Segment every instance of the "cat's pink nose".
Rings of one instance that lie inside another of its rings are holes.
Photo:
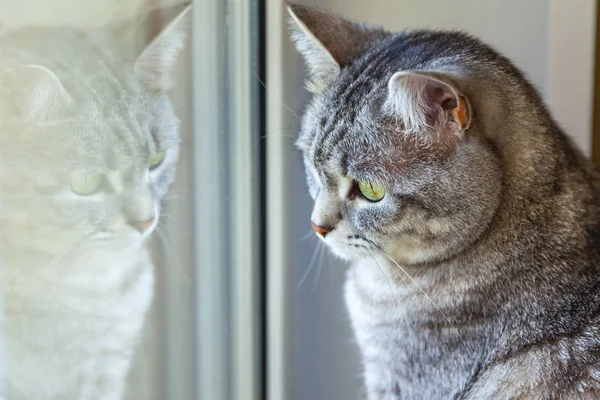
[[[333,228],[322,226],[317,225],[313,222],[311,220],[312,227],[315,232],[319,235],[323,237],[324,237],[330,232],[334,229]]]
[[[154,218],[151,218],[145,221],[137,221],[132,223],[131,225],[135,227],[137,229],[142,233],[146,232],[147,230],[151,228],[154,222]]]

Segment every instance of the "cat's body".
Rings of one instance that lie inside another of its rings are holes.
[[[306,111],[298,144],[304,155],[310,191],[316,203],[312,216],[313,227],[336,254],[351,261],[346,284],[346,301],[363,361],[368,399],[545,399],[600,398],[600,175],[553,121],[536,91],[510,62],[480,42],[462,33],[421,31],[390,34],[376,28],[356,25],[330,14],[302,6],[293,6],[294,38],[310,69],[314,99]]]
[[[523,260],[503,260],[494,266],[458,258],[455,262],[442,264],[455,277],[460,277],[460,286],[442,276],[424,277],[414,270],[406,269],[415,282],[403,275],[394,276],[391,267],[388,273],[394,284],[394,291],[374,261],[357,263],[349,272],[346,287],[346,299],[358,343],[363,353],[366,384],[372,397],[377,399],[424,398],[498,399],[503,398],[562,398],[578,398],[579,391],[596,396],[600,383],[600,318],[596,305],[599,300],[597,274],[582,278],[582,285],[569,284],[572,277],[559,274],[519,274],[516,269],[523,266]],[[482,267],[487,272],[465,277],[464,267]],[[531,291],[531,285],[547,286],[548,290]],[[539,260],[557,255],[543,252]],[[513,272],[504,272],[506,267],[514,268]],[[477,297],[470,289],[478,287]],[[573,270],[588,269],[578,265]]]
[[[136,249],[124,248],[119,252],[114,249],[99,246],[94,249],[83,249],[57,260],[60,255],[47,253],[34,260],[31,253],[37,249],[23,248],[23,259],[15,259],[17,251],[10,249],[4,252],[3,265],[8,266],[4,275],[7,349],[8,383],[7,399],[121,399],[135,344],[152,296],[153,284],[152,264],[147,250],[141,246]],[[45,273],[38,270],[52,264],[56,260],[54,273]],[[19,265],[20,271],[12,270],[9,265]]]
[[[142,20],[87,32],[66,28],[25,28],[0,38],[0,248],[1,279],[5,328],[3,335],[6,351],[6,399],[90,399],[120,400],[123,396],[132,357],[154,289],[153,265],[145,241],[155,228],[159,218],[160,204],[173,178],[178,151],[178,123],[167,95],[169,70],[183,44],[187,8],[179,7],[167,11],[155,10],[149,17],[166,16],[170,27],[148,25]]]

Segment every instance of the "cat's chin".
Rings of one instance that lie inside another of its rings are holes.
[[[374,250],[368,248],[363,246],[359,246],[329,242],[327,244],[332,253],[338,258],[348,262],[358,261],[364,259],[369,259],[373,258]]]

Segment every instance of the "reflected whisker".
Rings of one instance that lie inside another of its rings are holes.
[[[186,275],[181,264],[180,264],[171,247],[171,244],[167,238],[167,237],[162,231],[158,225],[155,230],[163,241],[164,248],[169,252],[169,258],[172,258],[176,265],[176,268],[183,277],[187,282],[191,283],[191,279]]]
[[[170,194],[172,195],[167,195],[163,200],[164,203],[168,203],[173,201],[178,202],[183,202],[185,199],[179,194]]]
[[[80,264],[83,259],[85,254],[83,249],[72,267],[70,267],[66,277],[64,278],[60,287],[54,303],[53,309],[54,310],[50,313],[55,315],[58,309],[58,305],[60,301],[68,280],[72,278],[78,271]]]
[[[81,239],[75,243],[69,249],[59,256],[52,261],[50,263],[46,268],[50,268],[54,266],[57,262],[61,260],[75,250],[82,244],[95,234],[93,233],[86,235]]]
[[[259,140],[263,140],[267,138],[275,137],[279,137],[289,139],[293,141],[295,141],[297,137],[298,128],[293,128],[289,127],[291,128],[283,128],[277,129],[281,132],[263,132],[265,133],[259,137]],[[294,134],[292,135],[284,133],[282,133],[283,130],[289,130],[294,132]]]

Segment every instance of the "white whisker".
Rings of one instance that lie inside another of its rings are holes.
[[[304,283],[308,277],[313,267],[317,257],[318,253],[322,250],[322,244],[323,243],[319,242],[313,253],[308,267],[304,273],[298,285],[296,290],[299,290]]]
[[[465,347],[471,356],[472,355],[471,350],[466,346],[466,342],[456,327],[450,320],[446,315],[437,305],[433,300],[410,275],[404,268],[397,263],[394,259],[381,249],[379,249],[383,255],[389,259],[393,263],[410,279],[419,290],[429,301],[434,307],[443,317],[448,324],[450,325],[457,335],[465,345]]]
[[[319,242],[320,250],[321,248],[319,259],[317,273],[314,280],[312,290],[314,292],[320,280],[320,278],[323,266],[323,258],[325,253],[324,248],[324,246],[322,246],[322,242]]]
[[[315,232],[311,230],[309,233],[301,238],[300,239],[299,241],[304,241],[310,239],[311,237],[314,238],[315,236]]]
[[[391,279],[385,269],[377,259],[370,249],[367,246],[367,250],[373,259],[376,263],[386,279],[398,306],[402,313],[410,335],[413,339],[411,343],[414,341],[415,336],[412,328],[410,324],[406,310],[402,305],[397,296],[394,290],[393,285]],[[410,289],[410,287],[406,281],[401,277],[406,286]]]
[[[169,226],[173,225],[174,229],[169,231],[169,233],[173,234],[174,232],[176,235],[176,240],[178,240],[182,238],[182,230],[178,228],[180,228],[179,222],[176,217],[170,214],[162,214],[161,212],[159,220],[159,225],[161,222]],[[164,221],[163,219],[164,216]]]

